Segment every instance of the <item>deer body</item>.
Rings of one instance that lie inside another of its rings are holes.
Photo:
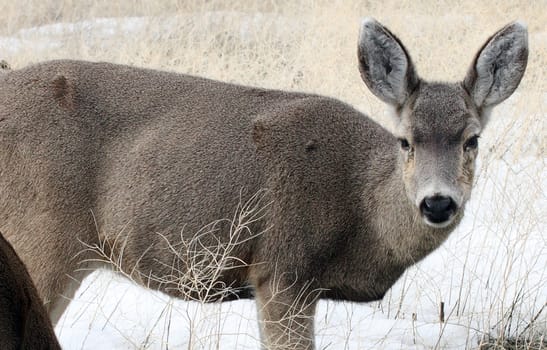
[[[482,49],[463,84],[437,84],[420,81],[403,46],[389,31],[373,20],[364,21],[358,50],[362,77],[372,91],[396,110],[400,132],[396,137],[349,105],[326,97],[233,85],[200,78],[104,63],[56,60],[0,75],[0,194],[0,226],[25,262],[55,322],[67,305],[62,295],[70,297],[75,287],[67,276],[80,280],[88,273],[81,268],[94,268],[95,253],[85,247],[101,247],[105,255],[118,263],[123,272],[144,285],[178,297],[211,301],[250,297],[257,298],[263,343],[266,348],[311,348],[313,344],[313,311],[318,298],[370,301],[379,299],[406,269],[440,245],[459,222],[471,188],[477,136],[485,122],[485,113],[515,90],[526,66],[525,28],[515,23],[497,33],[508,33],[509,53],[519,59],[498,55],[495,64],[515,64],[516,69],[495,71],[488,86],[489,72],[480,65],[498,48],[496,36]],[[200,269],[220,260],[207,255],[212,253],[226,258],[212,277],[198,274]],[[194,289],[178,277],[192,271]],[[252,212],[251,218],[236,228],[235,220]],[[250,209],[240,204],[249,202],[256,206]]]
[[[0,235],[0,348],[7,350],[26,349],[60,349],[48,315],[27,271],[24,265],[8,242]]]

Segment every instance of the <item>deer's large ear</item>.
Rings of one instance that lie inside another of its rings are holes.
[[[401,107],[420,82],[410,57],[399,39],[377,21],[371,18],[365,18],[362,23],[359,37],[358,50],[359,67],[362,78],[370,90],[378,97],[385,102],[393,106],[397,107]]]
[[[507,98],[512,94],[519,84],[526,68],[528,56],[528,36],[526,27],[523,23],[515,22],[504,27],[488,39],[476,56],[464,80],[463,85],[474,101],[477,107],[482,108],[494,106]]]

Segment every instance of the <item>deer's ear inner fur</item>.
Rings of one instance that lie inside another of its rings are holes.
[[[359,37],[358,50],[359,67],[362,79],[371,91],[379,98],[385,102],[393,106],[398,107],[402,106],[419,83],[419,79],[416,73],[414,66],[410,57],[400,40],[387,29],[375,20],[370,18],[365,18],[362,23]]]
[[[527,65],[528,53],[528,42],[526,25],[517,21],[506,26],[489,38],[477,54],[464,80],[463,84],[464,88],[468,91],[477,107],[482,108],[491,107],[501,102],[510,96],[518,86],[523,76]]]

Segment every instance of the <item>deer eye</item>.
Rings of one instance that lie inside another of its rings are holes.
[[[478,146],[478,140],[479,136],[478,135],[474,135],[476,136],[473,136],[466,141],[464,145],[464,150],[467,151],[473,150],[477,148]]]
[[[410,145],[407,139],[403,138],[400,138],[399,141],[401,149],[406,150],[404,151],[409,151],[410,149]]]

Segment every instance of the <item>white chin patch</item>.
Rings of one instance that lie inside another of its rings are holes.
[[[448,220],[438,223],[431,222],[426,216],[422,216],[422,218],[427,225],[434,228],[444,228],[448,226],[453,222],[454,218],[455,215],[452,215]]]

